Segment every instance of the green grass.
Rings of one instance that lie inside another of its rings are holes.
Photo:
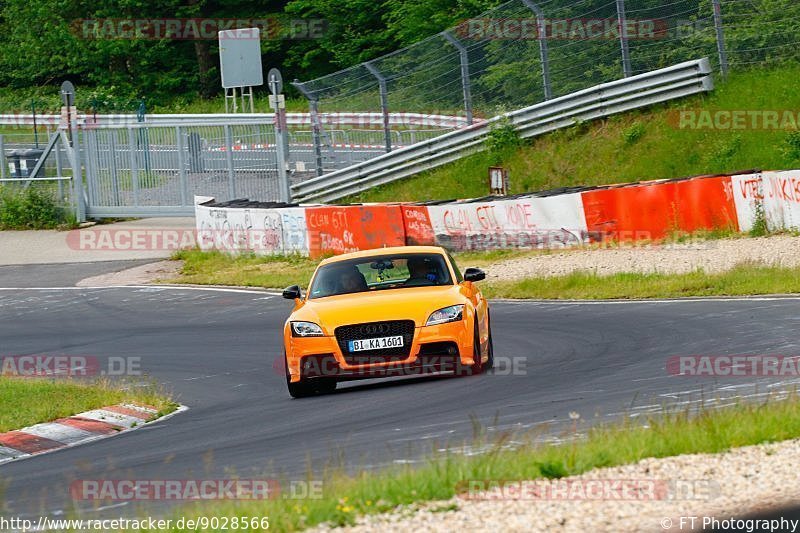
[[[487,183],[488,165],[499,164],[509,169],[511,194],[578,185],[597,185],[726,172],[755,168],[772,169],[791,169],[800,166],[800,135],[797,131],[721,130],[694,130],[677,128],[676,112],[683,109],[738,110],[800,110],[800,92],[794,88],[800,75],[800,65],[790,64],[767,70],[757,69],[732,73],[726,82],[716,79],[717,88],[711,95],[694,97],[640,111],[582,124],[525,142],[522,146],[508,148],[498,153],[482,152],[425,173],[379,187],[341,201],[409,201],[477,197],[488,195]]]
[[[527,436],[505,434],[492,441],[479,437],[474,444],[486,446],[486,453],[470,456],[453,453],[437,453],[420,467],[393,467],[378,472],[347,475],[337,468],[329,469],[320,476],[307,475],[323,482],[323,498],[298,500],[285,499],[251,502],[225,502],[187,509],[182,515],[211,516],[269,516],[271,531],[294,531],[325,522],[341,525],[351,524],[357,515],[384,512],[419,502],[448,499],[456,495],[459,484],[471,480],[520,480],[563,477],[582,473],[592,469],[633,463],[648,457],[660,458],[684,454],[723,452],[735,447],[774,442],[800,437],[800,399],[792,392],[786,400],[773,399],[760,404],[744,403],[718,409],[704,409],[695,414],[665,410],[661,415],[632,420],[626,417],[614,424],[594,426],[587,430],[585,422],[577,420],[575,429],[586,436],[561,445],[534,443],[534,439],[546,426]],[[523,443],[511,450],[505,445],[512,439]],[[564,437],[574,436],[571,429]]]
[[[179,278],[166,280],[171,283],[213,285],[246,286],[268,288],[283,288],[295,284],[305,289],[317,265],[319,260],[297,255],[258,256],[253,254],[242,254],[233,256],[217,251],[206,252],[195,249],[193,250],[182,250],[173,255],[172,259],[185,261]],[[462,269],[468,266],[487,267],[500,260],[542,254],[553,253],[547,250],[540,251],[522,250],[498,250],[486,252],[467,252],[455,253],[454,256]]]
[[[775,267],[754,263],[743,263],[726,272],[710,273],[699,270],[684,274],[622,273],[602,275],[581,271],[562,276],[519,279],[521,280],[482,282],[480,286],[486,296],[492,298],[567,299],[610,299],[669,298],[703,296],[739,296],[771,294],[800,293],[800,268]],[[220,252],[202,252],[198,250],[186,250],[177,253],[173,258],[185,260],[182,272],[178,278],[164,281],[188,284],[246,286],[280,289],[296,284],[305,289],[318,261],[299,256],[256,256],[251,254],[232,257]],[[462,270],[469,265],[489,269],[498,261],[555,253],[551,251],[498,250],[486,252],[466,252],[455,254],[456,260]]]
[[[73,415],[77,413],[101,407],[122,403],[132,403],[152,406],[160,410],[158,417],[175,410],[177,406],[168,397],[153,386],[125,389],[116,384],[106,381],[83,382],[75,380],[0,377],[0,405],[4,406],[0,412],[0,433]]]
[[[788,268],[749,264],[741,264],[728,271],[717,273],[707,273],[700,270],[683,274],[665,274],[621,273],[605,276],[584,272],[577,272],[562,276],[541,278],[529,278],[520,280],[488,283],[483,288],[484,294],[490,298],[576,299],[610,299],[669,298],[703,296],[740,296],[770,294],[800,293],[800,268]]]
[[[0,230],[55,229],[68,229],[76,226],[76,220],[73,213],[68,209],[59,205],[57,198],[57,189],[55,185],[50,184],[45,186],[31,186],[25,189],[18,187],[0,186]]]
[[[184,264],[180,278],[167,280],[171,283],[210,285],[246,286],[272,288],[282,288],[292,285],[306,286],[318,262],[302,256],[258,256],[251,254],[232,256],[217,251],[205,252],[197,250],[184,250],[174,254],[173,259],[183,260]]]

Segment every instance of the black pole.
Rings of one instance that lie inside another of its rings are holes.
[[[35,143],[35,147],[38,149],[39,148],[38,133],[36,114],[35,100],[31,100],[31,106],[33,117],[33,127]]]

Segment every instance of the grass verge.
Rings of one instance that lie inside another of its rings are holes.
[[[595,468],[634,463],[648,457],[660,458],[684,454],[723,452],[732,448],[778,441],[800,437],[800,400],[796,393],[790,393],[787,399],[772,399],[760,404],[743,403],[719,409],[704,409],[693,415],[689,411],[669,412],[633,423],[626,417],[617,423],[589,428],[583,437],[566,444],[535,444],[530,438],[513,450],[505,447],[512,435],[506,435],[488,445],[488,452],[479,455],[437,454],[421,467],[393,467],[383,471],[348,476],[339,472],[328,472],[322,476],[323,494],[321,498],[300,500],[282,499],[253,502],[224,502],[190,510],[192,514],[211,516],[269,516],[271,531],[294,531],[325,522],[341,525],[352,524],[358,515],[385,512],[419,502],[450,499],[456,494],[459,483],[469,480],[525,480],[543,478],[558,478],[582,473]]]
[[[740,296],[770,294],[800,293],[800,268],[773,267],[755,263],[742,263],[727,272],[709,273],[699,270],[684,274],[624,273],[601,275],[582,271],[560,276],[480,283],[485,296],[492,298],[567,299],[610,299],[669,298],[699,296]],[[177,279],[167,280],[171,283],[246,286],[280,289],[296,283],[305,289],[318,261],[299,256],[283,256],[263,257],[252,255],[229,256],[223,253],[188,250],[177,253],[173,258],[185,260],[182,272]],[[490,269],[493,264],[504,260],[551,253],[556,251],[499,250],[486,252],[465,252],[454,255],[460,267],[473,266]]]
[[[154,387],[140,387],[125,389],[116,384],[105,380],[86,382],[73,380],[0,377],[0,404],[3,408],[0,412],[0,433],[73,415],[77,413],[105,406],[123,403],[132,403],[148,405],[157,408],[160,416],[176,410],[177,405],[164,394]]]
[[[265,288],[280,289],[296,284],[305,289],[317,265],[319,260],[297,255],[258,256],[253,254],[243,254],[232,256],[215,250],[206,252],[195,249],[193,250],[182,250],[174,254],[172,259],[185,261],[179,278],[166,280],[170,283],[210,285],[248,286]],[[537,251],[525,250],[498,250],[485,252],[466,252],[454,254],[460,264],[478,267],[487,267],[498,261],[552,252],[548,250]]]
[[[182,250],[173,255],[173,259],[182,260],[184,264],[179,278],[167,280],[171,283],[210,285],[248,286],[270,288],[282,288],[296,284],[305,287],[319,261],[298,255],[270,256],[257,256],[253,254],[244,254],[233,256],[217,251],[204,252],[199,250]]]
[[[707,273],[701,270],[683,274],[667,274],[621,273],[605,276],[584,272],[577,272],[562,276],[542,278],[529,278],[513,281],[491,282],[483,287],[484,294],[490,298],[563,299],[612,299],[671,298],[701,296],[738,296],[774,294],[800,293],[800,268],[785,268],[743,263],[728,271],[717,273]]]

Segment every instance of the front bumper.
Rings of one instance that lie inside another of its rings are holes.
[[[473,331],[469,320],[430,326],[416,327],[408,358],[388,362],[363,359],[363,364],[348,364],[334,336],[312,337],[293,337],[289,331],[285,335],[285,344],[289,374],[292,382],[309,379],[335,379],[339,381],[377,377],[393,377],[424,374],[433,372],[454,371],[473,363]]]

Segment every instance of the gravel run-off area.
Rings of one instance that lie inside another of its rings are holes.
[[[511,280],[523,278],[557,276],[564,275],[577,271],[585,271],[601,275],[608,275],[625,272],[648,273],[684,273],[701,269],[708,273],[726,271],[741,263],[755,263],[786,267],[800,267],[800,236],[778,235],[769,237],[749,238],[735,238],[715,240],[700,240],[684,243],[673,243],[662,245],[626,245],[602,248],[574,249],[548,252],[499,261],[486,268],[488,280]]]
[[[471,497],[457,496],[449,500],[420,504],[415,508],[403,508],[387,514],[369,515],[358,518],[355,526],[331,529],[325,526],[314,529],[319,532],[334,530],[341,533],[355,533],[380,531],[473,532],[500,531],[507,532],[560,531],[564,532],[613,531],[645,532],[702,530],[703,518],[718,520],[720,526],[725,526],[724,520],[739,519],[750,514],[779,509],[800,501],[800,487],[795,466],[800,464],[800,439],[783,442],[736,448],[724,453],[688,455],[656,459],[648,458],[631,465],[593,470],[582,475],[542,483],[555,488],[538,492],[528,489],[522,497],[508,489],[474,493]],[[693,529],[688,517],[696,517]]]

